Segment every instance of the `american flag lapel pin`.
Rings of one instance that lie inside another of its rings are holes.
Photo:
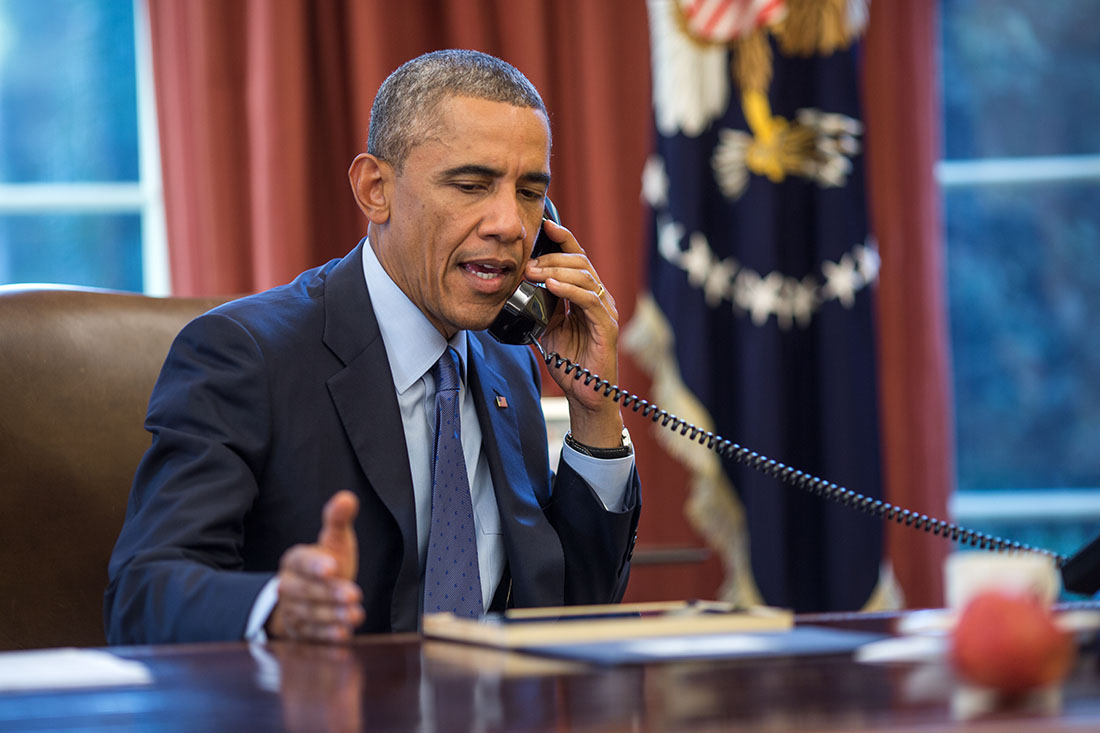
[[[495,399],[496,405],[499,408],[504,409],[508,407],[507,398],[501,395],[497,395]]]

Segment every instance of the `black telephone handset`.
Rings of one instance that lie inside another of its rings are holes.
[[[619,387],[554,352],[544,352],[538,340],[544,332],[559,302],[543,285],[524,280],[490,327],[489,332],[501,343],[519,345],[532,344],[538,349],[549,368],[561,369],[605,396],[667,428],[724,456],[796,487],[876,516],[939,535],[963,544],[989,550],[1031,552],[1051,557],[1062,572],[1064,586],[1068,591],[1090,595],[1100,591],[1100,536],[1069,559],[1051,551],[1007,540],[904,509],[891,503],[862,495],[746,449],[737,444],[695,426]],[[533,257],[560,249],[541,229],[531,253]],[[560,224],[560,217],[552,202],[546,198],[544,217]]]
[[[537,342],[544,332],[559,302],[559,298],[550,293],[544,285],[523,280],[517,290],[511,295],[500,313],[487,330],[497,340],[506,344],[523,345]],[[558,244],[549,238],[541,227],[531,252],[533,258],[543,254],[560,251]],[[544,218],[561,224],[557,209],[548,197],[545,201]]]

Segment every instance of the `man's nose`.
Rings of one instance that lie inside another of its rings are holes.
[[[490,207],[483,219],[480,232],[481,236],[487,238],[496,238],[507,244],[525,238],[526,232],[520,204],[514,192],[502,192],[492,197],[488,203]]]

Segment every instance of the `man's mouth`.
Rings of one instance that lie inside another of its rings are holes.
[[[466,263],[461,266],[466,270],[480,279],[485,280],[491,280],[505,276],[509,272],[511,268],[507,266],[502,266],[483,263]]]

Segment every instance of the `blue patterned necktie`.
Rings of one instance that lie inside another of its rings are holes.
[[[483,613],[482,597],[471,496],[461,440],[459,409],[459,387],[458,354],[449,347],[431,369],[437,390],[435,401],[436,408],[435,445],[433,460],[431,520],[425,574],[424,597],[424,613],[449,611],[461,616],[478,617]]]

